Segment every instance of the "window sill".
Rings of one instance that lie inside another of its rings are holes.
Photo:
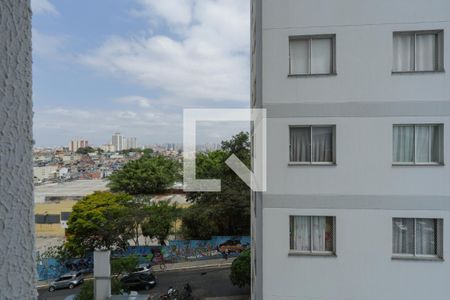
[[[337,73],[335,72],[331,73],[315,74],[288,74],[287,76],[288,78],[303,77],[324,77],[333,76],[337,76]]]
[[[291,250],[290,252],[289,250],[288,256],[300,256],[325,257],[337,257],[336,253],[332,252],[305,252],[295,251]]]
[[[395,260],[416,261],[432,261],[441,262],[445,261],[444,258],[437,256],[407,256],[395,255],[390,259]]]
[[[419,166],[428,167],[442,167],[446,165],[443,163],[392,163],[392,166],[395,167],[400,167],[404,166],[407,167],[421,167]]]
[[[394,75],[409,74],[413,75],[414,74],[438,74],[445,73],[445,70],[437,70],[433,71],[392,71],[391,74]]]
[[[290,162],[289,161],[288,166],[322,166],[336,166],[336,163],[332,162],[326,162],[320,163],[316,162],[312,163],[304,162]]]

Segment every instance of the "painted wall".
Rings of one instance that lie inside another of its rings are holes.
[[[450,266],[447,261],[450,254],[450,169],[449,165],[450,149],[450,37],[450,2],[446,0],[421,1],[417,0],[253,0],[262,4],[262,38],[254,43],[262,47],[261,67],[262,83],[254,94],[262,93],[262,107],[268,109],[268,149],[267,174],[268,191],[262,194],[263,212],[253,222],[256,232],[262,232],[262,248],[255,250],[264,260],[254,268],[263,273],[262,300],[341,300],[448,299],[450,288],[447,283],[450,276]],[[392,217],[428,217],[444,219],[444,261],[406,261],[392,260]],[[448,72],[420,74],[392,74],[393,31],[444,29],[444,67]],[[444,123],[444,166],[392,166],[392,125],[399,123]],[[336,34],[336,76],[288,77],[289,63],[289,35]],[[336,124],[336,166],[289,166],[289,125]],[[336,257],[289,256],[289,215],[328,215],[336,217]]]
[[[329,117],[325,118],[272,118],[268,120],[268,152],[267,171],[268,194],[307,194],[360,195],[450,195],[450,167],[448,167],[450,156],[450,116],[448,117],[408,117],[362,118],[358,117],[346,118]],[[392,166],[392,157],[393,124],[402,123],[436,123],[444,123],[444,158],[446,166]],[[289,125],[303,125],[306,124],[336,124],[336,166],[289,166]]]
[[[408,75],[391,75],[393,50],[393,31],[433,29],[445,29],[444,45],[447,53],[450,48],[450,40],[447,35],[450,30],[450,2],[446,0],[423,1],[389,0],[376,1],[364,0],[322,0],[318,1],[304,0],[263,0],[263,72],[262,95],[264,104],[274,103],[325,102],[375,102],[398,101],[431,101],[448,100],[450,96],[450,78],[447,73]],[[336,34],[336,52],[337,76],[301,77],[288,78],[289,54],[288,36],[303,34]],[[447,56],[444,62],[446,71],[450,70],[450,60]]]
[[[32,131],[31,68],[31,14],[29,0],[1,0],[0,5],[0,149],[0,299],[33,299],[37,297],[35,288],[34,237],[34,232],[32,152]]]
[[[448,282],[450,275],[450,261],[414,261],[392,260],[392,217],[438,217],[450,220],[450,212],[431,211],[369,210],[283,209],[264,209],[264,250],[263,254],[264,268],[264,300],[370,300],[424,299],[447,300],[450,294]],[[290,214],[309,215],[336,215],[336,257],[288,256],[289,248],[289,218]],[[450,257],[450,239],[444,237],[444,257]],[[444,220],[444,232],[450,232],[450,222]]]

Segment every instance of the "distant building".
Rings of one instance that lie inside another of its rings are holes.
[[[124,150],[124,138],[121,133],[116,133],[112,135],[112,144],[115,148],[115,151],[120,151]]]
[[[130,137],[126,139],[126,149],[133,149],[137,148],[137,146],[136,137]]]
[[[115,146],[112,144],[105,144],[100,147],[104,152],[115,152],[116,150]]]
[[[54,178],[58,175],[57,174],[58,166],[54,165],[49,165],[47,166],[35,167],[33,168],[34,176],[38,181],[42,181]]]
[[[72,140],[71,141],[69,145],[69,150],[72,152],[76,152],[79,148],[83,148],[88,147],[89,143],[88,140],[80,139],[76,138]]]

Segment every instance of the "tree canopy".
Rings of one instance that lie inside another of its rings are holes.
[[[196,170],[198,179],[221,179],[221,192],[191,192],[187,194],[187,199],[194,204],[183,214],[183,232],[186,238],[208,238],[212,235],[236,235],[249,234],[250,230],[250,189],[224,162],[234,153],[245,165],[250,166],[250,148],[249,133],[241,132],[228,141],[224,141],[220,150],[198,154],[196,163],[197,167]]]
[[[247,285],[250,285],[251,281],[251,252],[248,248],[240,254],[233,262],[231,268],[230,279],[233,284],[242,288]]]
[[[84,154],[93,153],[97,151],[97,150],[92,147],[88,146],[86,147],[78,148],[76,152],[78,154]]]
[[[69,219],[67,232],[68,236],[65,246],[70,252],[76,255],[82,255],[87,251],[91,251],[97,249],[114,249],[118,248],[122,249],[128,245],[128,240],[133,237],[133,219],[130,217],[133,213],[132,205],[133,201],[132,197],[123,193],[115,194],[108,192],[96,192],[85,197],[74,205],[73,210]]]
[[[174,184],[176,180],[180,180],[180,163],[175,160],[161,156],[153,156],[145,155],[137,160],[130,161],[121,169],[114,172],[109,178],[110,181],[109,186],[112,192],[124,192],[132,195],[151,194],[163,192]]]
[[[162,201],[157,203],[152,203],[144,208],[145,212],[145,218],[141,225],[142,234],[147,237],[154,238],[158,239],[158,240],[161,245],[165,245],[165,241],[169,235],[170,231],[174,224],[173,222],[176,221],[178,209],[177,209],[176,205],[172,205],[166,201]]]

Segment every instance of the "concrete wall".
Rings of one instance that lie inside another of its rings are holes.
[[[329,0],[312,1],[308,0],[263,0],[263,90],[263,103],[338,102],[434,101],[449,99],[450,91],[449,77],[448,73],[405,75],[391,75],[393,50],[392,31],[432,29],[444,29],[447,34],[450,30],[450,2],[446,0],[420,1],[396,0],[371,1],[367,0],[345,0],[341,1]],[[303,77],[288,78],[288,36],[293,35],[316,34],[331,34],[336,34],[336,65],[337,76]],[[444,36],[446,54],[450,48],[450,38]],[[444,60],[446,70],[450,70],[450,60],[447,56]]]
[[[31,72],[31,19],[30,4],[28,0],[1,0],[0,5],[0,151],[0,299],[34,299],[37,295],[35,288],[34,237],[33,214],[32,131]]]
[[[392,148],[393,124],[400,123],[444,123],[444,159],[447,166],[450,158],[450,117],[400,117],[366,118],[357,117],[349,118],[270,118],[268,122],[268,165],[267,179],[268,187],[267,194],[312,194],[355,195],[450,195],[450,168],[446,166],[392,166]],[[326,166],[289,166],[289,125],[303,125],[306,124],[336,124],[336,165]]]
[[[450,2],[446,0],[421,1],[417,0],[259,0],[262,4],[262,38],[257,43],[262,49],[261,69],[253,71],[262,74],[260,88],[263,108],[267,108],[268,147],[267,176],[268,190],[262,194],[263,213],[253,221],[257,234],[262,231],[262,247],[255,252],[263,257],[263,262],[255,268],[263,271],[263,297],[257,299],[298,300],[341,300],[448,299],[450,288],[447,283],[450,276],[449,254],[450,210],[450,78],[447,72],[411,74],[392,74],[393,31],[444,29],[444,68],[450,71]],[[406,261],[392,260],[392,217],[427,217],[444,219],[444,261]],[[392,166],[392,125],[398,123],[444,123],[444,166]],[[289,35],[336,34],[336,75],[288,77],[289,67]],[[289,215],[327,215],[336,217],[336,257],[289,256]],[[324,166],[289,166],[289,125],[305,125],[324,124],[336,125],[336,165]]]
[[[450,293],[448,282],[450,275],[450,261],[414,261],[392,260],[392,217],[440,217],[450,221],[450,212],[383,210],[339,210],[317,209],[279,209],[273,208],[264,212],[264,300],[379,300],[429,299],[438,300],[447,300]],[[289,246],[289,218],[290,214],[309,215],[336,215],[336,257],[288,256]],[[450,240],[444,238],[444,257],[450,257]],[[450,232],[450,222],[444,222],[444,232]]]

